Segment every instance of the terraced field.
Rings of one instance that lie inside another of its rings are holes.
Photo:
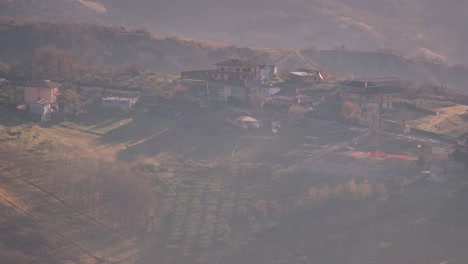
[[[93,219],[77,211],[63,201],[31,181],[26,179],[33,174],[37,175],[37,170],[25,170],[15,164],[8,163],[3,158],[0,162],[0,194],[1,202],[14,210],[25,219],[32,222],[36,227],[30,231],[42,238],[37,243],[46,248],[53,258],[59,260],[76,259],[83,254],[118,263],[125,263],[138,253],[135,238],[121,235]],[[6,217],[2,221],[13,223],[13,217]],[[35,256],[42,256],[37,252],[30,252]],[[11,237],[18,235],[12,232]]]

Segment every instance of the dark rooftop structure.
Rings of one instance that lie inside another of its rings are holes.
[[[214,64],[217,66],[240,66],[238,65],[247,66],[260,66],[260,64],[254,62],[249,60],[231,59]]]
[[[347,92],[359,93],[372,94],[393,94],[398,92],[398,91],[395,87],[391,87],[384,85],[380,85],[373,82],[361,81],[347,81],[342,83],[342,85],[344,85]]]

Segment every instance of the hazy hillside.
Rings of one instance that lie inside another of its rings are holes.
[[[326,70],[338,76],[345,76],[353,75],[358,78],[384,77],[395,76],[405,80],[410,80],[418,82],[429,82],[449,86],[466,91],[464,84],[468,82],[468,68],[461,66],[448,66],[442,63],[409,59],[403,56],[386,52],[361,52],[344,49],[326,50],[305,49],[301,50],[287,49],[262,49],[242,48],[214,43],[183,39],[161,35],[153,35],[143,30],[136,30],[130,31],[120,27],[108,27],[85,24],[23,23],[24,24],[5,23],[0,25],[0,61],[9,64],[20,64],[30,59],[40,51],[42,47],[52,46],[59,49],[72,51],[79,62],[86,65],[119,67],[130,64],[136,64],[157,72],[168,73],[175,73],[186,70],[205,69],[211,68],[214,63],[227,58],[238,58],[249,59],[263,63],[273,63],[279,66],[280,71],[292,70],[299,67],[310,67]]]
[[[389,48],[400,50],[411,56],[419,55],[447,58],[449,62],[464,63],[468,62],[468,55],[465,54],[463,45],[468,39],[467,19],[464,14],[468,11],[468,2],[461,0],[438,1],[432,0],[382,0],[377,2],[368,0],[312,0],[297,0],[293,1],[281,0],[231,1],[189,0],[137,0],[133,1],[115,0],[90,1],[80,0],[47,0],[43,1],[31,0],[0,0],[0,15],[17,18],[95,22],[133,27],[144,27],[153,32],[164,34],[178,34],[184,37],[224,42],[241,46],[296,48],[303,48],[313,45],[322,49],[344,45],[349,48],[363,50]]]

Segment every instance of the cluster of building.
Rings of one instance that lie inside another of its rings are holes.
[[[234,100],[243,103],[247,103],[252,95],[259,94],[265,97],[272,97],[278,94],[282,89],[275,85],[278,71],[276,65],[269,65],[256,63],[249,60],[230,59],[215,64],[216,69],[206,70],[186,71],[181,73],[181,80],[205,81],[207,85],[207,91],[209,91],[211,99],[216,99],[222,101]],[[289,73],[288,80],[295,82],[303,82],[323,80],[322,75],[318,71],[307,69],[300,69],[297,71]],[[282,101],[281,97],[277,98],[276,102]]]
[[[361,123],[366,124],[373,122],[367,114],[369,110],[377,108],[381,112],[392,109],[394,97],[397,92],[395,84],[401,81],[397,78],[384,78],[362,79],[355,80],[351,78],[339,84],[340,89],[332,89],[328,91],[310,91],[306,94],[297,93],[295,89],[283,89],[277,79],[277,67],[273,65],[263,65],[247,60],[230,59],[215,64],[216,69],[197,71],[187,71],[181,73],[181,80],[202,82],[206,86],[201,93],[211,100],[226,101],[237,101],[243,103],[248,103],[256,93],[263,96],[267,104],[283,107],[289,107],[295,105],[299,105],[320,115],[324,108],[320,106],[327,102],[326,98],[332,98],[338,94],[343,102],[353,102],[362,110]],[[284,84],[289,87],[313,85],[325,80],[319,71],[308,69],[299,69],[288,73]],[[242,117],[244,121],[238,120],[234,125],[242,127],[256,127],[248,124],[246,117]]]
[[[206,91],[211,99],[223,101],[235,100],[246,104],[254,94],[258,94],[266,98],[266,102],[278,106],[285,106],[298,105],[309,107],[323,100],[324,96],[313,96],[301,94],[281,92],[281,88],[275,85],[277,78],[277,66],[260,64],[249,60],[230,59],[215,64],[216,69],[210,70],[181,72],[181,80],[193,80],[206,82]],[[393,102],[395,91],[392,87],[391,82],[399,81],[392,78],[379,78],[381,79],[355,80],[349,80],[342,83],[342,100],[355,102],[364,111],[375,105],[382,110],[393,108]],[[32,81],[24,86],[24,100],[33,118],[42,121],[50,119],[52,112],[58,108],[57,100],[60,84],[48,80]],[[138,97],[111,97],[102,97],[101,106],[108,108],[131,108],[139,101]],[[320,81],[324,79],[319,71],[306,69],[300,69],[289,73],[289,80],[295,82]]]
[[[277,68],[275,65],[264,65],[248,60],[230,59],[215,64],[216,69],[211,70],[191,71],[186,71],[181,73],[181,79],[186,80],[199,80],[206,81],[211,97],[222,101],[235,100],[244,103],[248,102],[251,94],[259,93],[267,97],[277,93],[282,89],[271,84],[276,80]]]

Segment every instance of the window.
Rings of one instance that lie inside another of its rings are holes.
[[[236,71],[239,72],[240,72],[240,68],[236,68]]]

